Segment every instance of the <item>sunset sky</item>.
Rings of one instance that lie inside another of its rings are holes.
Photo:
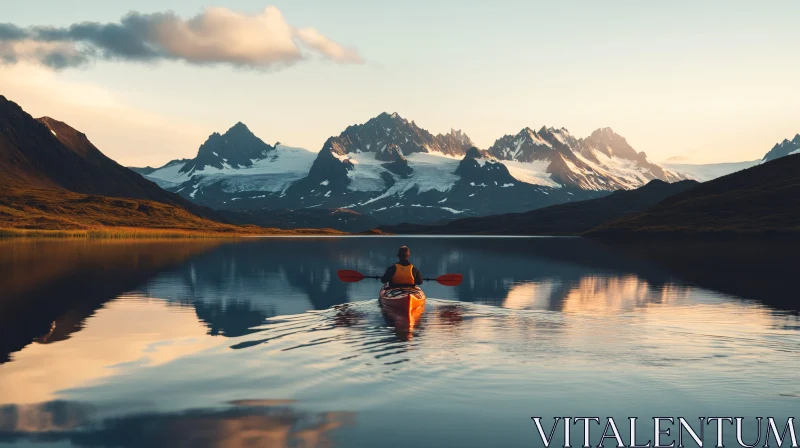
[[[753,160],[761,158],[775,143],[800,133],[800,2],[791,0],[763,3],[744,1],[603,2],[406,0],[402,1],[242,0],[212,3],[197,0],[81,1],[0,2],[0,93],[36,116],[49,115],[80,129],[109,156],[126,165],[160,165],[173,158],[192,157],[210,132],[223,132],[240,120],[268,143],[281,142],[318,151],[327,138],[383,112],[396,112],[435,134],[461,128],[483,149],[505,134],[516,133],[523,127],[560,126],[581,137],[608,125],[656,162],[678,155],[697,163]]]

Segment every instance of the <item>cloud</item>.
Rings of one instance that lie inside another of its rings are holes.
[[[363,63],[362,59],[356,50],[344,47],[313,28],[298,29],[287,23],[281,12],[273,5],[259,13],[250,15],[238,13],[224,8],[208,8],[198,15],[189,19],[182,19],[172,12],[145,14],[134,12],[127,14],[117,23],[82,22],[65,27],[49,27],[35,26],[22,28],[10,23],[0,24],[0,63],[34,62],[54,69],[82,66],[97,60],[118,60],[140,62],[172,60],[201,65],[229,64],[233,66],[261,69],[275,69],[316,57],[339,63]]]
[[[363,62],[357,52],[351,49],[347,49],[336,43],[328,39],[316,30],[312,28],[297,29],[295,35],[299,40],[308,46],[315,49],[329,58],[334,61],[344,63],[359,63]]]

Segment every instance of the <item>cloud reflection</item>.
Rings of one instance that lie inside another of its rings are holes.
[[[335,430],[356,423],[354,414],[347,412],[324,412],[318,413],[297,411],[289,400],[241,400],[224,409],[197,409],[171,413],[152,412],[102,418],[96,409],[89,405],[75,402],[58,401],[29,405],[9,405],[0,407],[0,442],[12,442],[22,440],[38,442],[68,441],[73,444],[83,446],[154,447],[224,447],[228,448],[249,447],[279,447],[307,448],[333,446],[332,434]]]

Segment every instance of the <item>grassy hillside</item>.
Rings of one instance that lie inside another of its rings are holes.
[[[282,234],[306,234],[313,233],[336,234],[341,232],[325,229],[299,229],[290,231],[249,226],[237,226],[209,220],[195,215],[182,208],[153,201],[80,194],[64,190],[33,188],[5,190],[0,197],[0,236],[14,236],[37,235],[41,236],[154,237],[211,235]]]

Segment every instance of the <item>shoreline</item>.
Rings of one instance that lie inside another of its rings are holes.
[[[72,239],[233,239],[251,237],[290,236],[343,236],[352,235],[331,229],[296,229],[292,230],[270,229],[275,232],[208,232],[197,230],[116,227],[104,227],[89,229],[34,229],[0,228],[0,239],[33,238]]]

